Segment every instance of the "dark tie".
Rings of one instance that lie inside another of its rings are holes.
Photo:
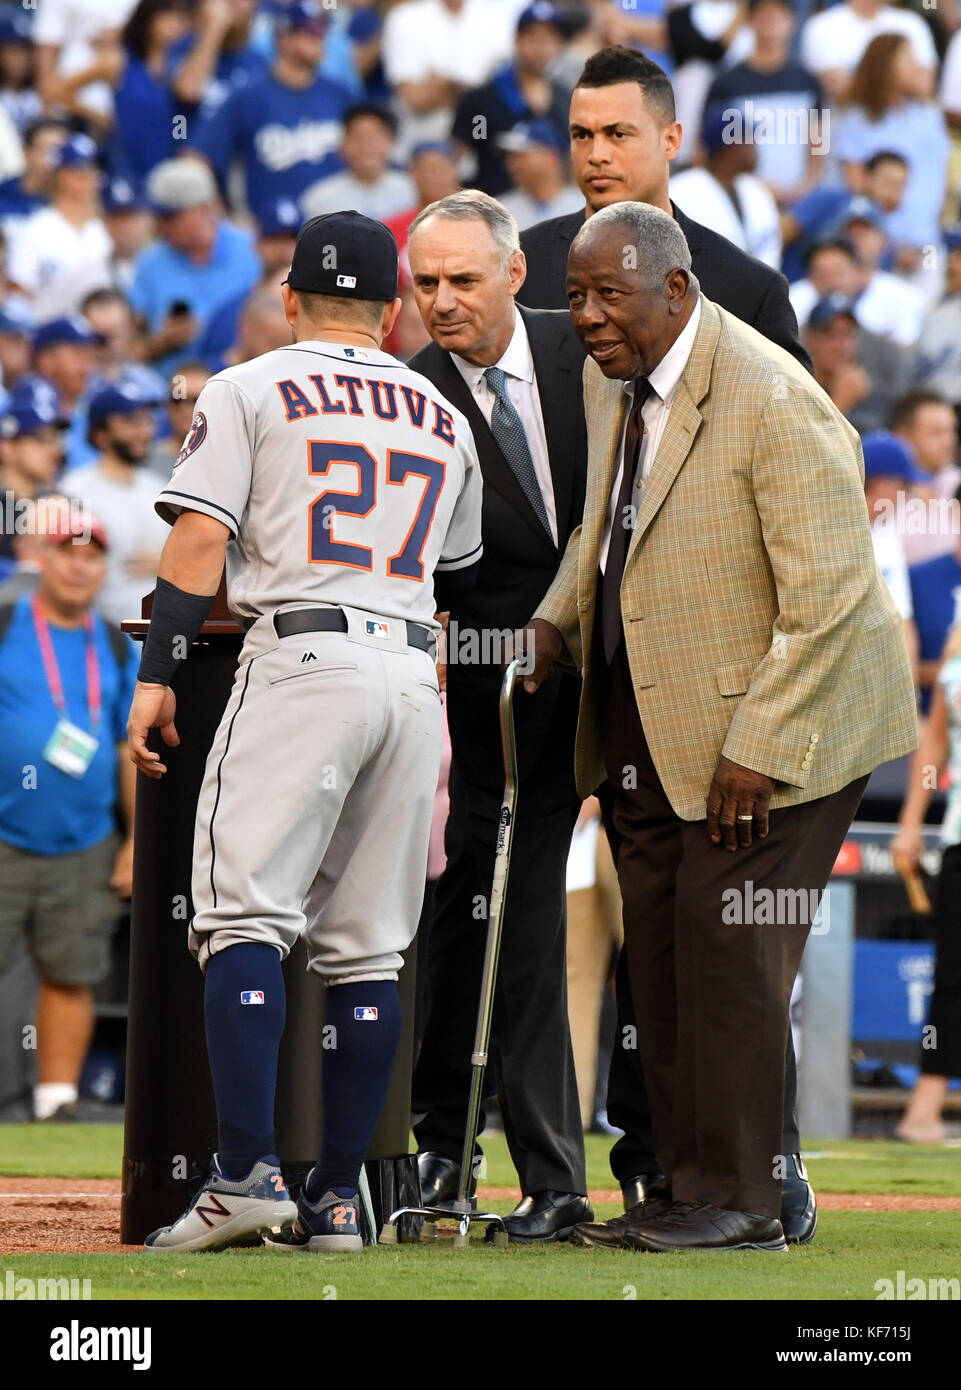
[[[627,510],[636,500],[632,495],[638,461],[638,452],[645,428],[641,411],[652,390],[647,378],[636,378],[634,396],[625,431],[622,475],[615,508],[606,563],[601,583],[601,618],[604,655],[608,666],[612,662],[622,636],[622,625],[620,591],[627,551],[636,516],[636,504],[632,510]]]
[[[544,500],[538,481],[522,421],[507,394],[505,373],[500,367],[492,366],[484,370],[484,378],[495,399],[491,419],[491,431],[534,511],[553,543],[553,538]]]

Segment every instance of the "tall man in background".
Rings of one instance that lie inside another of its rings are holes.
[[[484,476],[483,555],[475,588],[453,611],[448,632],[448,714],[453,756],[447,838],[448,865],[439,884],[427,958],[426,1013],[422,1047],[412,1082],[423,1200],[444,1203],[457,1194],[469,1082],[469,1068],[486,932],[478,906],[490,893],[503,784],[498,708],[503,652],[483,640],[525,621],[553,580],[568,538],[580,522],[586,461],[580,382],[583,355],[566,314],[516,310],[514,299],[526,273],[515,221],[499,204],[482,192],[470,189],[424,208],[412,225],[409,247],[414,295],[432,342],[410,362],[464,413],[471,427]],[[506,1224],[511,1241],[554,1240],[589,1215],[582,1132],[566,1005],[565,871],[568,846],[580,804],[573,781],[573,747],[578,695],[577,681],[558,672],[539,695],[516,709],[520,788],[513,843],[517,869],[509,878],[494,1016],[494,1049],[500,1072],[499,1096],[506,1134],[523,1199]]]

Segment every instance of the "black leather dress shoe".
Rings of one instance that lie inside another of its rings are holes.
[[[631,1249],[625,1238],[627,1232],[666,1212],[672,1204],[669,1196],[652,1196],[639,1203],[628,1212],[604,1222],[581,1223],[568,1234],[568,1243],[581,1247],[592,1247],[610,1249]]]
[[[525,1196],[504,1222],[510,1242],[517,1243],[551,1242],[566,1239],[570,1231],[580,1223],[593,1220],[593,1210],[587,1197],[583,1195],[544,1190]],[[496,1228],[492,1225],[488,1229],[486,1240],[493,1241]]]
[[[457,1197],[460,1178],[460,1165],[443,1155],[428,1151],[417,1154],[417,1162],[420,1185],[422,1205],[429,1207],[444,1207]]]
[[[807,1244],[813,1239],[817,1224],[817,1209],[814,1191],[809,1181],[801,1154],[790,1155],[787,1176],[783,1179],[781,1205],[781,1221],[787,1243]]]
[[[628,1226],[624,1234],[624,1241],[628,1248],[653,1252],[705,1249],[720,1250],[751,1249],[786,1252],[787,1246],[779,1219],[744,1212],[724,1209],[705,1201],[678,1202],[650,1219]]]
[[[669,1191],[666,1178],[662,1172],[657,1172],[653,1174],[640,1174],[624,1182],[622,1186],[625,1213],[629,1213],[639,1204],[643,1202],[650,1196],[667,1196]]]

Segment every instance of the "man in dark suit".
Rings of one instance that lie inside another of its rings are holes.
[[[503,658],[512,627],[523,623],[552,583],[569,537],[581,521],[586,471],[586,436],[581,389],[583,355],[566,312],[518,311],[513,300],[526,272],[514,218],[487,194],[470,189],[431,205],[412,223],[409,250],[415,298],[433,342],[411,361],[468,418],[484,477],[484,556],[475,589],[451,614],[448,630],[447,700],[453,757],[446,845],[449,863],[438,886],[427,954],[425,1027],[412,1085],[423,1200],[441,1203],[456,1195],[469,1085],[469,1066],[477,1009],[503,777],[498,711]],[[506,1224],[512,1241],[554,1240],[583,1219],[587,1204],[583,1139],[566,1005],[565,859],[580,804],[572,771],[580,682],[559,672],[534,700],[517,703],[516,726],[520,781],[494,1016],[494,1047],[504,1128],[524,1197]]]
[[[520,240],[528,262],[528,276],[518,297],[525,304],[544,308],[567,306],[568,249],[589,216],[611,204],[630,200],[650,204],[673,216],[684,233],[702,292],[790,353],[810,372],[811,362],[798,337],[798,328],[784,276],[744,253],[725,238],[689,218],[669,200],[669,168],[680,147],[681,125],[676,121],[673,88],[663,69],[639,52],[618,46],[600,50],[587,61],[570,100],[571,163],[586,204],[584,211],[541,223],[525,231]],[[612,1051],[607,1110],[609,1122],[625,1131],[612,1149],[611,1167],[624,1192],[625,1210],[630,1210],[661,1177],[654,1151],[646,1089],[637,1051],[616,1045]],[[785,1156],[782,1220],[788,1241],[810,1241],[816,1225],[816,1205],[801,1159],[796,1100],[797,1082],[793,1042],[789,1035],[785,1067],[783,1152]],[[617,972],[618,1042],[637,1036],[623,951]],[[608,832],[616,858],[617,833],[612,824],[611,799],[606,784],[599,792]]]
[[[587,61],[570,100],[571,155],[574,175],[587,203],[583,211],[545,221],[525,230],[520,241],[528,262],[528,276],[517,298],[522,304],[542,308],[567,308],[568,253],[575,236],[591,213],[618,201],[639,201],[651,204],[674,216],[687,240],[696,274],[706,295],[788,351],[810,371],[810,362],[800,339],[785,277],[742,251],[727,239],[688,217],[669,198],[669,166],[680,148],[681,126],[675,119],[674,92],[663,69],[639,52],[618,46],[601,49]]]

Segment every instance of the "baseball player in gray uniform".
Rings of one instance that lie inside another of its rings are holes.
[[[218,1144],[205,1185],[178,1221],[147,1236],[147,1249],[180,1251],[217,1248],[268,1231],[267,1244],[280,1251],[361,1249],[357,1197],[360,1168],[382,1107],[400,1030],[397,971],[420,915],[441,742],[441,709],[435,668],[436,614],[472,584],[481,552],[481,475],[468,423],[431,383],[380,349],[398,314],[396,242],[384,226],[352,211],[312,219],[301,228],[283,295],[293,344],[217,374],[203,387],[191,428],[156,510],[173,525],[162,556],[154,606],[128,726],[130,755],[146,776],[161,777],[167,767],[145,739],[156,726],[169,748],[178,745],[171,677],[203,623],[226,561],[229,607],[248,628],[234,686],[207,761],[196,820],[189,945],[205,975],[205,1027],[218,1116]],[[310,965],[327,984],[326,1024],[334,1028],[335,1047],[325,1053],[322,1150],[294,1207],[272,1150],[277,1057],[284,1021],[283,957],[304,932]]]

